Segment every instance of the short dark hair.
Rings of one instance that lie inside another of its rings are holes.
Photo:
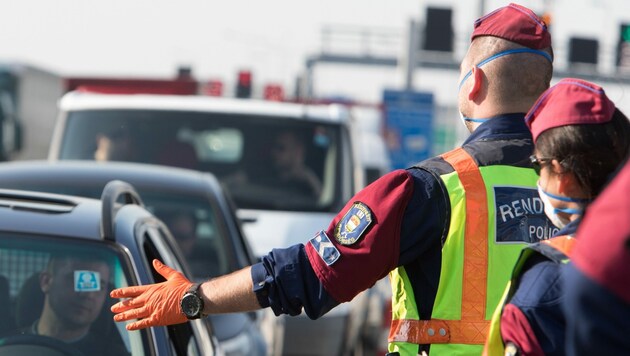
[[[51,253],[50,257],[46,266],[45,271],[51,274],[56,273],[60,268],[68,263],[73,262],[92,262],[103,263],[107,264],[109,269],[113,271],[112,264],[105,254],[95,251],[90,251],[90,253],[68,252],[55,252]]]
[[[629,154],[630,142],[630,123],[625,115],[616,107],[611,122],[600,124],[567,125],[554,128],[545,131],[540,134],[536,142],[536,150],[541,156],[558,160],[563,169],[573,173],[582,189],[589,197],[594,198],[600,193],[610,176]]]

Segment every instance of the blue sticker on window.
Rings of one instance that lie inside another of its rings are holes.
[[[95,271],[80,270],[76,270],[74,273],[74,290],[77,292],[92,292],[101,290],[100,279],[100,273]]]
[[[330,266],[339,259],[340,253],[335,246],[330,240],[324,231],[320,231],[318,234],[309,241],[314,248],[325,263]]]
[[[550,238],[559,231],[550,221],[545,215],[543,202],[540,198],[536,189],[521,187],[494,187],[495,203],[495,218],[496,222],[495,241],[498,243],[533,243]]]
[[[372,219],[371,211],[368,206],[361,202],[355,202],[341,220],[339,221],[335,227],[334,234],[335,239],[342,245],[351,245],[358,241],[371,223]]]

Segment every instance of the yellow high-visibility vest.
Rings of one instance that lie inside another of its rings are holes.
[[[451,210],[449,230],[442,249],[442,258],[439,284],[430,320],[420,320],[413,289],[404,266],[390,272],[392,287],[392,321],[388,348],[390,352],[398,352],[402,355],[417,355],[420,345],[431,344],[430,353],[434,355],[481,355],[487,337],[492,313],[499,302],[515,262],[525,242],[495,244],[496,232],[495,187],[510,187],[535,190],[538,177],[532,169],[505,165],[493,165],[478,167],[473,158],[462,147],[441,155],[443,159],[453,167],[454,172],[439,175],[448,193]]]

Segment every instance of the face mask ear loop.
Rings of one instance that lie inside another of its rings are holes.
[[[472,70],[470,70],[464,77],[460,82],[459,86],[458,87],[458,91],[460,91],[462,86],[463,86],[464,82],[471,76],[472,72]]]
[[[521,53],[531,53],[543,56],[550,62],[552,62],[551,56],[546,52],[538,50],[527,48],[519,48],[517,49],[513,49],[500,52],[478,63],[475,67],[480,67],[493,60],[507,55]],[[473,74],[471,69],[464,77],[460,82],[459,87],[458,85],[458,90],[460,90],[464,82]]]
[[[589,203],[593,200],[592,199],[574,198],[566,197],[553,194],[542,190],[544,194],[554,199],[565,202],[569,202],[583,204]]]
[[[561,212],[564,213],[572,215],[583,215],[584,210],[582,209],[563,208],[554,208],[554,212],[557,213]]]
[[[490,119],[476,118],[469,118],[464,116],[463,119],[465,121],[477,123],[483,123],[489,120]]]

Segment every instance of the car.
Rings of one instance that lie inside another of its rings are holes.
[[[152,270],[151,261],[156,258],[185,273],[190,274],[175,243],[165,225],[145,208],[139,195],[128,183],[116,180],[108,183],[102,191],[102,199],[95,199],[28,191],[0,189],[0,335],[0,355],[222,355],[210,324],[206,318],[168,327],[156,327],[139,331],[127,331],[122,323],[115,323],[109,308],[115,301],[108,297],[112,288],[161,282],[164,278]]]
[[[136,163],[113,162],[65,161],[54,163],[46,161],[17,161],[0,163],[0,187],[91,197],[98,197],[106,183],[117,178],[130,183],[141,194],[146,208],[163,221],[178,243],[178,247],[191,271],[193,280],[200,281],[229,273],[250,265],[254,260],[253,254],[239,226],[232,204],[213,174],[185,169]],[[254,313],[234,313],[209,316],[214,328],[214,332],[226,355],[278,355],[282,353],[283,318],[275,318],[271,310],[267,309]]]
[[[360,155],[360,140],[349,110],[345,106],[335,104],[317,105],[195,96],[132,94],[103,94],[86,91],[69,92],[62,98],[48,157],[52,161],[75,160],[128,161],[182,167],[213,173],[225,186],[235,203],[243,228],[256,256],[262,256],[272,250],[306,242],[322,229],[326,228],[345,204],[366,182]],[[366,319],[367,293],[361,293],[350,302],[341,304],[317,320],[310,320],[304,313],[286,319],[283,352],[290,354],[318,354],[335,355],[348,354],[359,346],[361,329]],[[295,184],[285,176],[294,171],[302,173],[305,183]],[[300,160],[300,169],[288,168],[287,159]],[[294,138],[287,141],[287,134]]]

